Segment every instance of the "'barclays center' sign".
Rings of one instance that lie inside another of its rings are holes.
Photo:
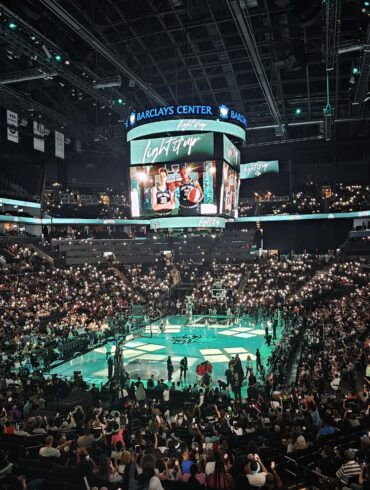
[[[214,153],[214,138],[212,133],[204,133],[202,134],[183,134],[176,136],[171,136],[160,138],[154,138],[142,140],[135,140],[131,142],[131,165],[161,163],[159,162],[185,161],[189,159],[198,160],[212,158]]]
[[[238,124],[244,128],[247,127],[247,121],[246,116],[230,108],[226,105],[221,105],[217,107],[206,105],[179,105],[177,106],[166,106],[153,108],[140,111],[132,111],[130,114],[128,119],[125,124],[126,128],[130,128],[138,124],[150,122],[160,119],[183,118],[197,118],[198,116],[202,118],[209,118],[223,120]]]

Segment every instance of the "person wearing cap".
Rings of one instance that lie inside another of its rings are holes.
[[[348,485],[349,480],[354,477],[358,477],[361,472],[361,468],[359,464],[355,460],[355,451],[350,449],[345,451],[344,458],[345,456],[345,461],[336,473],[337,477],[343,485]]]

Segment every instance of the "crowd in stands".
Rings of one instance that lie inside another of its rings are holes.
[[[366,262],[339,257],[306,255],[294,258],[268,258],[252,264],[210,264],[166,265],[162,262],[145,267],[116,266],[55,268],[48,265],[30,248],[10,244],[7,249],[15,259],[1,270],[0,327],[0,489],[83,489],[85,477],[91,488],[169,490],[201,490],[207,487],[215,490],[252,489],[272,490],[300,484],[329,488],[368,489],[370,479],[370,440],[369,393],[366,375],[369,353],[368,327],[370,322],[368,273]],[[172,268],[178,269],[185,280],[194,284],[195,307],[201,309],[207,301],[212,303],[212,290],[220,284],[226,291],[226,305],[232,315],[263,309],[271,315],[278,306],[287,321],[283,336],[270,360],[269,371],[261,377],[262,365],[243,364],[235,358],[227,369],[235,370],[244,386],[240,398],[235,399],[227,375],[215,385],[204,386],[125,378],[123,385],[115,381],[100,388],[87,385],[78,372],[69,380],[44,375],[36,361],[50,338],[65,339],[78,334],[80,329],[98,334],[110,328],[108,318],[114,311],[126,315],[132,301],[143,299],[154,308],[183,313],[184,301],[166,295],[171,282],[168,275]],[[295,383],[289,385],[286,380],[289,358],[299,345],[301,350]],[[69,406],[62,402],[69,394],[81,398]]]
[[[77,217],[94,218],[125,219],[130,217],[130,212],[128,196],[124,193],[108,189],[99,192],[87,189],[82,191],[80,190],[67,189],[63,191],[58,188],[46,191],[43,193],[43,205],[46,212],[52,216],[58,217],[79,218]]]
[[[369,210],[370,206],[370,187],[363,185],[347,185],[339,183],[335,185],[319,188],[316,186],[308,185],[302,190],[295,192],[291,197],[287,196],[276,196],[269,192],[264,192],[256,193],[254,198],[240,199],[239,214],[241,216],[294,214],[301,214],[347,212]]]

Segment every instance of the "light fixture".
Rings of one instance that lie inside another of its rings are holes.
[[[62,56],[60,54],[56,54],[54,57],[55,61],[59,62],[62,61]]]
[[[301,115],[302,111],[302,109],[298,107],[298,108],[295,109],[295,115],[297,116]]]
[[[42,45],[42,49],[46,55],[48,59],[51,59],[52,57],[51,53],[48,48],[44,45]]]
[[[229,107],[225,105],[220,105],[219,108],[219,113],[221,118],[223,119],[227,119],[229,116]]]
[[[130,125],[133,126],[135,124],[136,120],[136,114],[135,112],[131,112],[129,118]]]
[[[12,30],[15,30],[17,27],[17,25],[12,21],[11,20],[8,24],[8,28]]]

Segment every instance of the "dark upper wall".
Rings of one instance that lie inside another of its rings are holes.
[[[348,233],[352,228],[353,224],[353,220],[349,219],[337,219],[333,220],[320,220],[306,221],[262,223],[263,232],[264,248],[270,250],[277,249],[284,253],[293,250],[298,253],[305,251],[326,251],[329,249],[336,249],[340,247],[348,237]]]

